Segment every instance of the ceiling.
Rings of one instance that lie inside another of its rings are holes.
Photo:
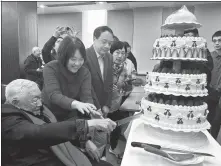
[[[45,2],[47,1],[42,2],[38,1],[40,2],[37,2],[38,9],[37,10],[38,14],[46,14],[63,13],[82,12],[90,10],[100,10],[104,9],[109,10],[121,10],[138,8],[143,7],[154,7],[158,6],[169,7],[173,7],[185,5],[189,6],[193,5],[209,3],[218,3],[216,2],[206,2],[200,1],[196,2],[186,1],[182,2],[180,1],[174,2],[176,1],[171,2],[161,1],[162,2],[144,1],[136,1],[132,2],[124,1],[108,1],[104,2],[101,4],[97,1],[69,1],[67,2],[63,1],[57,2],[59,1],[51,1]],[[42,8],[40,8],[40,5],[44,5],[48,7]]]

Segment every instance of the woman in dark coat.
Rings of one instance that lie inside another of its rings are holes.
[[[79,38],[73,38],[67,35],[60,44],[59,48],[57,53],[59,58],[46,64],[43,70],[44,84],[42,94],[44,104],[48,106],[50,110],[52,110],[56,117],[59,121],[67,119],[74,116],[76,117],[80,116],[84,114],[97,113],[96,108],[93,104],[93,100],[91,94],[91,76],[89,70],[83,66],[86,54],[84,45]]]

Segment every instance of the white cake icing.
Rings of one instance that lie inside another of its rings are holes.
[[[182,37],[185,29],[194,28],[201,26],[197,21],[195,17],[184,5],[180,10],[176,11],[167,18],[163,27],[166,28],[175,30],[176,36],[170,37],[162,37],[156,40],[153,46],[153,55],[151,59],[162,60],[171,60],[174,62],[163,62],[155,66],[153,71],[159,71],[157,72],[148,72],[146,79],[147,83],[144,88],[146,92],[151,92],[148,97],[141,100],[140,108],[144,111],[144,118],[147,123],[154,127],[158,127],[167,130],[190,132],[198,132],[204,130],[209,129],[210,125],[206,119],[208,113],[207,104],[204,102],[202,97],[208,95],[208,90],[205,88],[207,84],[207,79],[206,74],[201,74],[200,68],[200,64],[195,62],[187,63],[189,62],[180,62],[185,60],[192,61],[207,61],[207,44],[205,39],[201,37]],[[182,74],[174,74],[176,73],[184,73]]]
[[[207,61],[207,53],[206,48],[207,50],[207,44],[205,39],[201,37],[164,37],[162,38],[156,39],[156,40],[153,46],[153,54],[152,59],[167,59],[167,60],[171,59],[178,60],[184,60],[203,61]]]
[[[173,74],[163,73],[153,72],[149,72],[148,76],[146,78],[147,83],[144,88],[146,92],[154,92],[159,94],[162,93],[166,95],[185,96],[191,96],[195,97],[200,96],[207,96],[209,91],[205,88],[207,84],[206,78],[206,74],[196,74],[198,75],[190,74]]]
[[[180,106],[176,105],[176,106],[166,104],[162,104],[156,103],[149,101],[145,98],[144,97],[141,101],[141,109],[144,110],[144,116],[154,124],[159,126],[160,127],[166,127],[172,129],[181,129],[179,130],[186,129],[201,129],[202,126],[207,127],[208,127],[208,122],[207,124],[206,118],[208,113],[207,104],[203,102],[203,105],[199,106]]]
[[[187,28],[193,26],[191,27],[195,27],[197,28],[201,27],[201,24],[197,22],[197,20],[194,14],[189,11],[186,7],[185,5],[177,11],[172,14],[166,18],[164,26],[163,24],[162,27],[170,29],[175,29],[179,27]]]

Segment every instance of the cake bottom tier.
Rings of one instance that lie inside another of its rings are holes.
[[[172,105],[155,103],[147,100],[144,97],[141,101],[141,109],[144,110],[144,114],[143,118],[147,121],[147,123],[154,127],[159,127],[165,130],[181,131],[188,132],[197,132],[211,128],[209,123],[206,119],[208,113],[207,104],[203,102],[203,105],[197,106],[174,106]]]

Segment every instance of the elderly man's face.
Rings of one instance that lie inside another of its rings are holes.
[[[24,89],[23,93],[24,94],[20,96],[19,101],[19,107],[27,111],[31,112],[36,115],[40,115],[40,109],[42,106],[41,96],[41,92],[37,86],[37,85],[33,87],[28,89]]]
[[[39,48],[35,50],[34,54],[36,57],[40,57],[41,53],[41,49]]]

